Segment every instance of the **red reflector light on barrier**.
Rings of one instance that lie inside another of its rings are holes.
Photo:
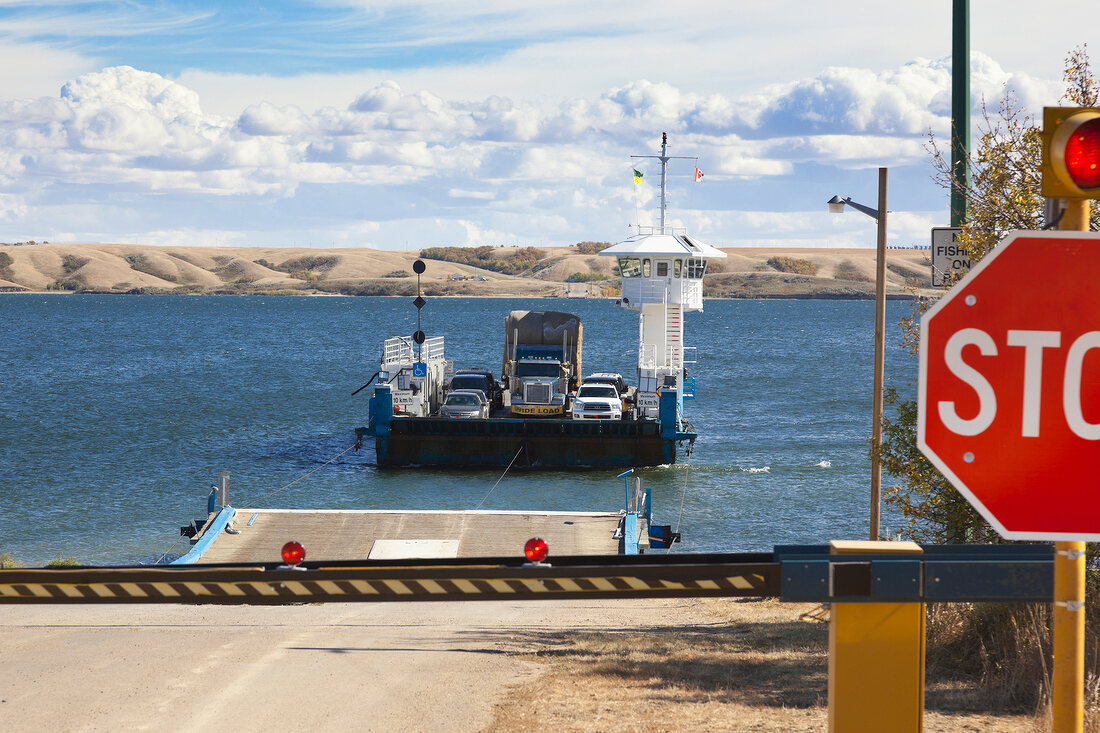
[[[525,555],[529,561],[536,563],[540,563],[546,559],[549,550],[548,545],[542,538],[532,538],[526,542],[524,549]]]
[[[282,557],[286,565],[295,566],[301,563],[305,557],[305,550],[302,544],[296,541],[289,541],[282,547]]]

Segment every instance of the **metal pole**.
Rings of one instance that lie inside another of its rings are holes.
[[[218,471],[218,499],[221,507],[229,506],[228,498],[229,482],[229,472],[225,471]]]
[[[965,193],[969,181],[968,154],[970,138],[970,83],[969,0],[953,0],[952,45],[952,108],[951,159],[952,183],[950,203],[951,227],[961,227],[966,218],[967,203]]]
[[[661,186],[660,201],[660,222],[661,234],[664,234],[666,203],[665,195],[666,187],[666,171],[668,158],[667,155],[667,133],[662,133],[662,144],[660,160],[661,160]]]
[[[1055,542],[1054,566],[1052,718],[1052,730],[1056,733],[1080,733],[1083,729],[1085,614],[1085,542]],[[1090,201],[1086,199],[1070,199],[1058,227],[1062,230],[1087,231],[1089,227]]]
[[[879,171],[878,221],[877,241],[876,274],[875,323],[873,407],[871,473],[870,540],[879,540],[881,465],[879,450],[882,440],[882,426],[884,371],[885,288],[887,212],[887,190],[888,168],[882,167]]]

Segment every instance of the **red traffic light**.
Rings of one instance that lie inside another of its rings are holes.
[[[1042,179],[1042,194],[1047,197],[1077,199],[1100,198],[1100,108],[1044,108]]]
[[[525,555],[529,561],[536,563],[540,563],[546,559],[549,550],[548,545],[542,538],[532,538],[526,542],[524,549]]]
[[[1082,190],[1100,188],[1100,117],[1094,117],[1076,126],[1066,142],[1063,155],[1065,168],[1072,181]]]
[[[287,565],[296,566],[304,560],[305,556],[305,550],[302,544],[296,541],[289,541],[283,547],[281,552],[284,561]]]

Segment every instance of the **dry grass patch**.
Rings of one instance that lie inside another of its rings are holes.
[[[774,599],[699,599],[715,621],[677,625],[673,615],[666,626],[585,631],[547,632],[513,640],[540,649],[528,657],[545,664],[545,674],[510,691],[507,701],[497,706],[492,732],[509,733],[539,729],[611,731],[821,731],[827,728],[828,624],[799,619],[816,607],[812,604],[786,604]],[[957,733],[964,731],[1042,731],[1042,720],[1030,715],[1005,713],[979,688],[965,680],[928,680],[924,730]]]

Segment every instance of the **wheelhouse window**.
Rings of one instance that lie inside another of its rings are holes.
[[[623,278],[629,278],[638,277],[641,273],[641,259],[632,257],[618,257],[620,273]]]
[[[688,258],[685,263],[685,277],[692,279],[702,279],[705,272],[707,261],[701,258]]]
[[[681,259],[675,259],[673,269],[674,278],[681,278],[682,261]]]
[[[659,277],[668,277],[668,261],[658,261],[656,269],[656,275]]]
[[[645,258],[642,262],[642,276],[645,278],[649,278],[651,275],[651,259]]]

